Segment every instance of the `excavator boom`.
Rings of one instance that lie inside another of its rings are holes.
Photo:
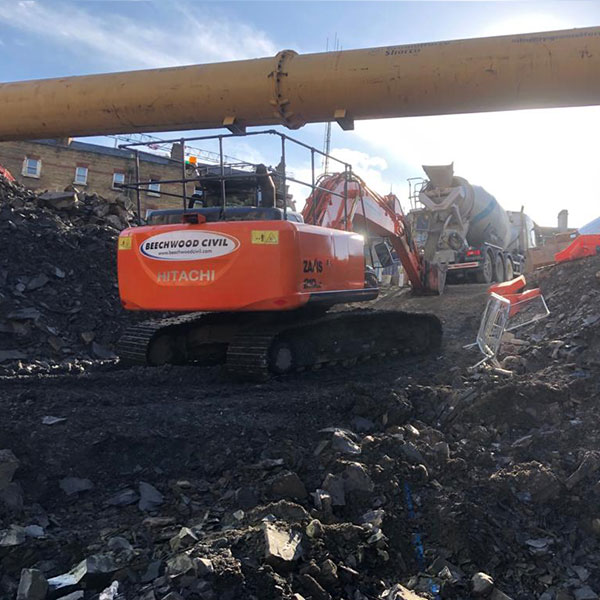
[[[270,58],[147,70],[7,83],[0,83],[0,141],[88,135],[227,127],[235,133],[247,127],[280,124],[294,129],[311,122],[337,121],[344,129],[351,129],[353,120],[536,108],[593,105],[600,103],[600,27],[417,44],[300,55],[287,49]]]
[[[410,226],[401,210],[399,201],[391,194],[384,198],[374,191],[357,175],[345,173],[325,174],[320,178],[314,191],[310,195],[302,212],[305,222],[333,229],[359,231],[369,239],[374,236],[387,239],[395,251],[406,272],[414,291],[419,294],[440,294],[444,289],[445,273],[436,265],[428,263],[424,260],[412,236]]]

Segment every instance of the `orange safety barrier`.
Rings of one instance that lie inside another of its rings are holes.
[[[508,281],[491,285],[488,289],[488,293],[495,293],[501,296],[505,296],[508,294],[514,294],[523,289],[526,284],[526,280],[524,275],[520,275],[520,276]]]
[[[590,235],[580,235],[565,249],[555,254],[555,262],[566,262],[598,254],[600,246],[600,234],[592,234]]]
[[[509,300],[511,304],[511,308],[509,314],[509,318],[513,316],[519,312],[523,306],[522,307],[522,303],[537,297],[542,297],[541,291],[538,287],[521,293],[505,295],[504,297]]]
[[[494,284],[488,288],[488,293],[494,293],[507,299],[511,305],[509,317],[513,316],[519,312],[522,308],[521,303],[528,301],[541,296],[541,290],[537,288],[521,292],[526,284],[525,276],[522,275],[510,281]]]

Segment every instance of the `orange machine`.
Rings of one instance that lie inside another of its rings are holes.
[[[365,265],[363,236],[357,234],[281,220],[281,210],[276,208],[268,211],[258,208],[230,211],[228,215],[244,213],[245,221],[224,221],[207,223],[204,215],[197,215],[198,222],[175,225],[153,225],[128,229],[120,236],[118,258],[119,286],[123,307],[132,310],[177,311],[275,311],[296,309],[312,302],[340,302],[373,299],[378,291],[365,288]],[[254,215],[260,215],[260,220],[251,220]]]
[[[219,169],[217,174],[191,177],[203,190],[183,208],[150,213],[150,225],[128,229],[120,234],[118,257],[119,290],[124,308],[132,310],[205,312],[143,324],[128,330],[120,344],[120,356],[136,363],[151,363],[226,360],[230,369],[243,375],[277,373],[390,352],[426,350],[440,341],[441,324],[434,316],[372,311],[369,315],[352,311],[324,314],[332,305],[375,299],[379,293],[373,263],[390,264],[391,248],[395,249],[417,291],[424,293],[439,293],[438,271],[424,262],[411,239],[402,215],[390,208],[390,202],[370,190],[343,162],[344,173],[325,176],[309,186],[312,192],[301,215],[291,210],[287,202],[285,169],[270,172],[262,165],[246,165],[246,169]],[[265,134],[279,136],[283,145],[297,141],[271,130]],[[227,186],[235,187],[234,203],[227,193]],[[221,142],[230,136],[218,136]],[[137,182],[135,188],[148,183]]]

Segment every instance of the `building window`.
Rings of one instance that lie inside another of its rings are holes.
[[[35,158],[25,157],[23,164],[22,176],[28,177],[39,178],[41,173],[41,160]]]
[[[81,185],[87,185],[88,172],[88,168],[84,166],[77,166],[75,170],[75,174],[74,183]]]
[[[121,189],[121,186],[125,184],[125,174],[122,172],[114,172],[113,175],[113,181],[112,185],[113,189]]]
[[[151,178],[148,185],[147,191],[148,195],[153,196],[160,196],[160,184],[159,180]]]

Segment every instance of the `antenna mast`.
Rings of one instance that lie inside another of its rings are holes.
[[[323,158],[322,167],[323,165],[323,174],[327,174],[329,166],[329,157],[331,145],[331,132],[332,124],[329,120],[326,124],[323,151],[325,155]],[[337,32],[334,37],[334,51],[339,51],[341,49],[338,38],[337,39]],[[329,40],[327,37],[326,46],[326,53],[328,50]]]

